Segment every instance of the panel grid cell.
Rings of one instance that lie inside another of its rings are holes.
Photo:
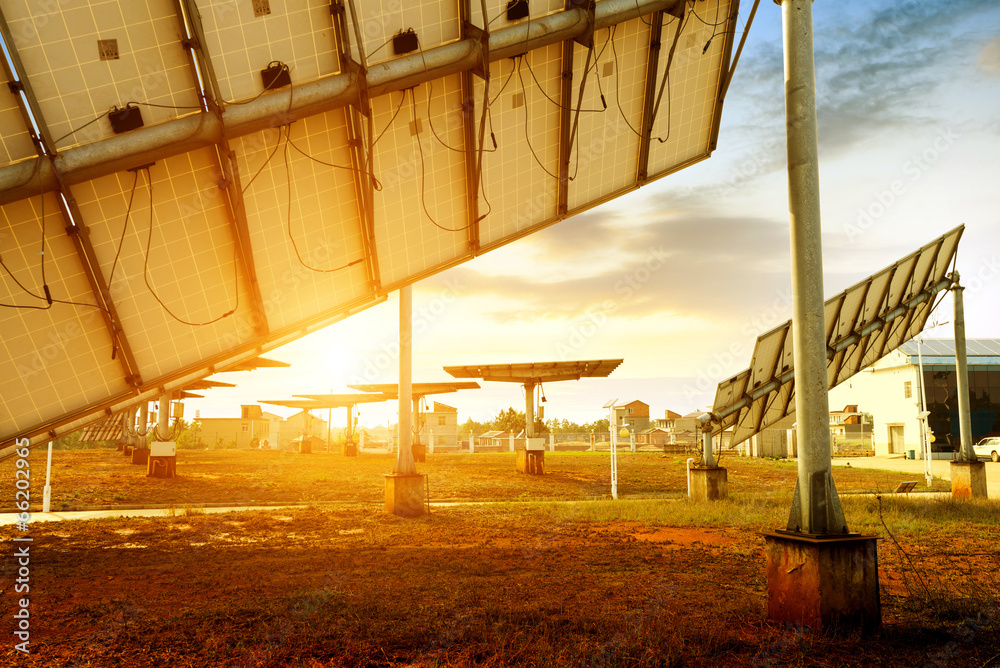
[[[458,3],[423,2],[419,3],[405,2],[401,0],[366,0],[353,3],[358,13],[357,27],[360,33],[368,66],[397,58],[393,48],[392,39],[398,33],[414,29],[420,49],[425,50],[459,39],[461,35]],[[351,44],[355,60],[361,61],[357,46],[357,34],[351,24]]]
[[[13,163],[36,155],[36,151],[29,134],[17,98],[6,85],[0,85],[0,164]]]
[[[452,76],[425,84],[404,93],[380,98],[375,101],[375,127],[386,131],[376,147],[375,169],[383,187],[376,195],[376,239],[379,247],[389,249],[378,256],[383,283],[391,283],[454,259],[467,248],[468,230],[467,192],[453,184],[465,182],[465,151],[462,128],[462,95],[460,77]],[[387,125],[394,114],[396,120]]]
[[[208,50],[213,63],[223,98],[227,101],[248,99],[265,92],[260,71],[275,61],[288,65],[290,80],[296,84],[313,81],[339,72],[339,60],[329,0],[271,0],[270,14],[255,16],[253,3],[240,0],[210,0],[202,2],[201,14]]]
[[[480,236],[484,244],[500,239],[554,217],[557,212],[558,193],[561,45],[553,45],[530,52],[521,58],[492,63],[490,76],[500,89],[496,94],[491,91],[490,114],[498,145],[497,151],[484,156],[483,178],[486,194],[480,193],[480,209],[492,211],[482,224]],[[479,106],[482,97],[480,88],[476,101]]]
[[[302,320],[312,314],[358,298],[366,287],[367,263],[362,236],[361,213],[354,179],[364,177],[354,171],[348,146],[347,127],[343,109],[292,124],[289,136],[283,127],[242,138],[233,146],[238,154],[258,282],[271,327],[283,327]]]
[[[595,45],[581,109],[579,127],[570,161],[569,210],[585,206],[636,183],[642,121],[643,97],[650,27],[638,19],[595,33]],[[588,49],[576,44],[574,56],[574,85],[573,104],[576,109],[578,87],[583,79]],[[604,109],[601,102],[602,90],[608,107]]]
[[[725,17],[730,10],[727,0],[707,0],[697,5],[697,15],[689,6],[683,19],[664,16],[656,86],[657,95],[663,90],[662,98],[653,123],[648,173],[653,176],[670,171],[678,166],[708,154],[719,84],[722,72],[722,56],[725,43],[724,26],[708,25],[716,21],[716,16]],[[667,73],[667,62],[676,36],[676,47]]]
[[[90,142],[115,134],[107,120],[91,123],[114,107],[123,107],[130,102],[160,105],[140,107],[144,124],[153,125],[198,110],[198,98],[188,59],[178,36],[178,22],[170,0],[122,3],[112,0],[87,3],[28,3],[24,0],[8,0],[19,9],[9,21],[14,43],[36,96],[44,119],[59,148]],[[101,41],[117,40],[118,58],[102,60]]]
[[[112,346],[99,310],[86,304],[96,304],[71,239],[66,233],[67,222],[60,211],[56,194],[46,194],[44,199],[37,197],[4,206],[0,216],[5,234],[0,235],[0,255],[6,268],[0,302],[29,308],[4,308],[3,356],[0,360],[0,430],[6,433],[29,426],[74,406],[96,401],[108,394],[124,391],[126,386],[119,363],[111,360]],[[55,301],[48,309],[43,285],[48,286]],[[42,257],[42,229],[41,218],[43,207],[45,218],[45,249]],[[50,386],[58,379],[59,392],[53,393]],[[45,272],[43,282],[41,262],[44,256]]]

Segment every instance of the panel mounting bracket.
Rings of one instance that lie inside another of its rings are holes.
[[[465,39],[478,42],[480,46],[480,58],[478,63],[475,67],[471,68],[472,72],[484,80],[489,77],[489,32],[474,25],[467,21],[462,21],[462,38]]]
[[[575,42],[588,49],[592,48],[594,44],[594,37],[596,17],[596,4],[595,0],[569,0],[568,4],[570,9],[581,9],[587,13],[588,26],[586,31],[573,38]]]

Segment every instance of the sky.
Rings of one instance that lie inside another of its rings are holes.
[[[450,365],[623,358],[623,364],[609,377],[545,385],[546,417],[586,423],[606,416],[607,401],[643,400],[656,418],[668,409],[682,414],[712,405],[716,384],[748,367],[755,338],[792,317],[780,7],[762,0],[726,100],[717,150],[710,159],[413,286],[414,382],[450,381],[442,367]],[[992,0],[869,2],[848,0],[814,3],[825,294],[829,298],[961,224],[966,225],[956,265],[963,278],[968,338],[1000,338],[1000,4]],[[386,302],[266,355],[293,364],[292,368],[219,374],[212,378],[239,384],[185,403],[187,416],[238,417],[240,404],[304,393],[343,392],[350,383],[397,382],[398,294]],[[484,388],[436,397],[459,410],[459,419],[487,420],[509,406],[524,410],[523,390],[511,383],[481,383]],[[360,406],[361,423],[368,426],[396,421],[396,403]],[[947,297],[931,320],[951,321],[951,300]],[[929,337],[952,338],[950,326],[928,332]],[[740,29],[753,2],[742,2]],[[285,417],[295,411],[264,407]],[[342,425],[345,416],[334,414],[334,426]]]

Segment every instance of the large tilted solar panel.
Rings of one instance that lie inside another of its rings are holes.
[[[147,0],[143,2],[66,3],[0,0],[5,86],[0,86],[0,302],[5,355],[0,361],[0,445],[22,436],[40,442],[172,391],[245,358],[251,358],[385,299],[389,293],[708,157],[715,147],[723,93],[730,77],[738,4],[727,0],[529,0],[527,16],[508,15],[508,0]]]
[[[965,227],[960,226],[883,270],[825,302],[825,317],[828,353],[827,379],[830,389],[884,357],[921,332],[940,296],[952,283],[947,277],[953,267],[958,244]],[[732,444],[739,443],[795,412],[792,325],[790,321],[758,337],[752,357],[750,368],[719,384],[713,410],[722,419],[713,426],[716,432],[733,427]]]

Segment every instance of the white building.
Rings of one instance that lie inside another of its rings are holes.
[[[922,342],[923,378],[919,372],[917,343],[913,339],[829,392],[832,405],[860,405],[873,417],[873,442],[876,455],[900,454],[905,456],[912,449],[916,457],[921,457],[921,379],[924,383],[929,427],[934,437],[932,449],[934,459],[951,459],[959,437],[958,402],[954,340],[927,339]],[[967,344],[967,359],[969,375],[973,442],[1000,430],[1000,339],[968,339]]]

